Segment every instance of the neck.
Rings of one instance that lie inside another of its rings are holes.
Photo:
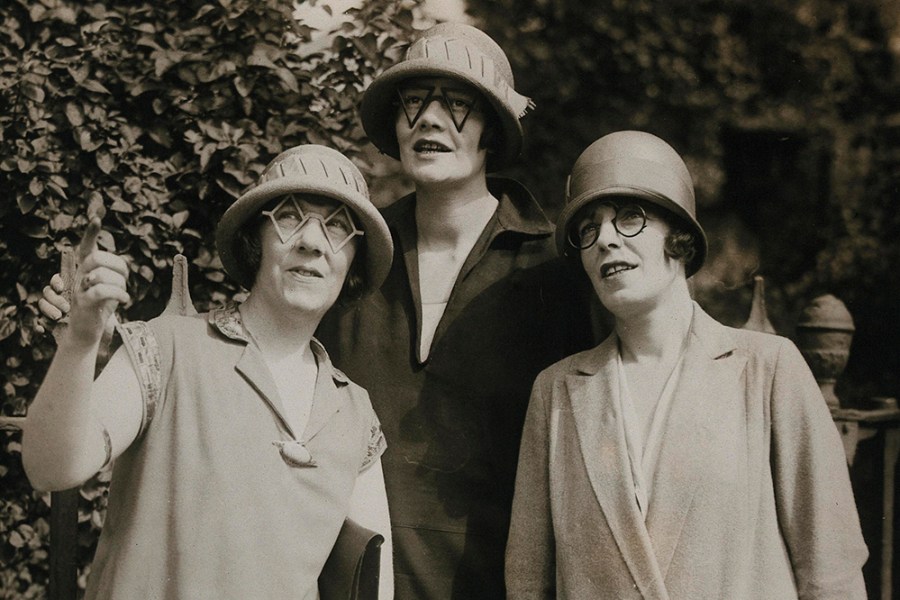
[[[680,354],[691,325],[693,314],[693,303],[689,293],[686,280],[682,279],[670,288],[669,292],[649,310],[637,311],[633,314],[616,317],[616,331],[619,338],[623,361],[629,362],[674,360]]]
[[[479,236],[496,209],[499,201],[489,193],[485,178],[481,177],[463,185],[444,186],[416,185],[416,203],[415,214],[418,237],[421,244],[429,246],[455,245],[466,239]]]
[[[284,311],[275,310],[258,295],[252,293],[240,307],[241,316],[245,327],[265,355],[283,356],[299,352],[311,353],[310,342],[321,319]]]

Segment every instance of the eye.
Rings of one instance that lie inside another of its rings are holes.
[[[277,224],[286,231],[288,231],[292,229],[302,222],[303,217],[296,208],[291,205],[287,205],[277,209],[273,216]]]
[[[598,224],[590,222],[586,224],[579,228],[578,233],[580,239],[583,240],[587,239],[593,236],[600,227]]]
[[[402,102],[405,107],[414,109],[420,107],[427,93],[423,90],[405,90],[400,93]]]
[[[347,234],[353,230],[352,224],[343,215],[339,214],[326,223],[327,230],[337,233]]]
[[[445,95],[449,106],[453,111],[466,112],[473,108],[475,101],[474,97],[464,93],[456,91],[446,91]]]
[[[637,206],[632,205],[621,208],[618,212],[616,216],[617,223],[624,225],[627,224],[634,224],[643,221],[644,217],[643,211]]]

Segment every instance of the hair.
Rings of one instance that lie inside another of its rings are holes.
[[[255,218],[250,218],[238,229],[232,242],[235,260],[242,274],[246,276],[247,280],[244,284],[250,286],[256,279],[261,263],[262,253],[261,230],[266,218],[259,213]],[[368,285],[366,266],[367,246],[364,235],[357,245],[356,251],[336,303],[340,305],[347,305],[361,298],[366,292]],[[260,210],[270,210],[282,199],[279,195]]]
[[[488,154],[497,154],[502,150],[503,140],[503,136],[501,122],[499,116],[494,108],[484,95],[479,93],[480,103],[484,117],[484,128],[479,143],[479,147],[487,150]]]

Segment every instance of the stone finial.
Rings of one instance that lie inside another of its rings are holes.
[[[840,401],[833,390],[837,380],[846,367],[855,326],[851,315],[842,301],[829,293],[816,298],[801,312],[797,326],[797,345],[810,367],[830,408],[840,408]]]
[[[172,286],[170,298],[162,314],[189,316],[197,313],[190,295],[187,260],[185,256],[181,254],[177,254],[174,258],[173,265]]]
[[[765,285],[764,278],[757,274],[754,278],[754,287],[749,318],[743,326],[743,329],[775,334],[776,330],[768,318],[765,297]]]

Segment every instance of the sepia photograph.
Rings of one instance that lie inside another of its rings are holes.
[[[0,600],[192,599],[407,600],[894,600],[900,591],[900,0],[3,0],[0,11],[0,270]]]

